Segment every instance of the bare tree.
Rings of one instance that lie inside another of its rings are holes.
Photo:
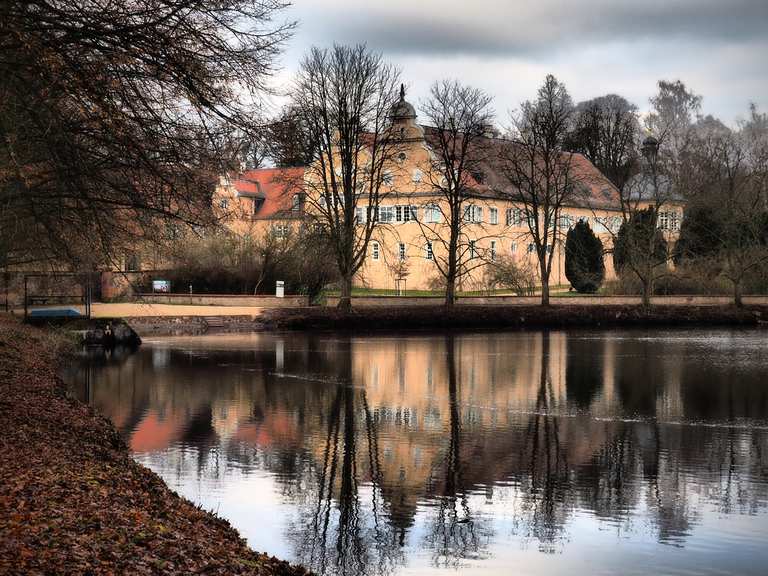
[[[657,85],[659,91],[650,99],[651,110],[645,119],[645,126],[648,132],[658,140],[660,145],[660,157],[663,158],[668,172],[674,163],[678,162],[684,154],[689,141],[690,131],[694,121],[699,115],[702,97],[691,92],[685,84],[679,80],[675,81],[660,80]]]
[[[658,229],[661,217],[675,200],[682,200],[681,191],[696,188],[692,181],[700,175],[690,164],[691,129],[700,109],[701,97],[690,92],[682,82],[659,81],[659,93],[650,99],[652,109],[644,121],[650,136],[641,139],[636,109],[619,96],[609,96],[581,104],[571,141],[573,148],[583,153],[608,177],[617,190],[620,216],[607,219],[597,215],[598,206],[591,205],[596,221],[602,230],[612,237],[614,262],[617,272],[626,271],[642,285],[643,306],[649,307],[656,280],[669,273],[668,263],[673,253],[667,249],[664,233]]]
[[[275,120],[267,127],[263,140],[263,151],[278,167],[289,167],[308,166],[313,160],[316,152],[317,144],[313,139],[313,135],[308,129],[301,113],[289,104],[283,109]]]
[[[553,75],[548,75],[535,100],[523,103],[519,115],[513,116],[511,140],[501,148],[500,159],[501,172],[512,188],[507,193],[510,199],[523,207],[538,261],[541,286],[541,305],[549,305],[549,280],[557,242],[562,233],[559,220],[563,206],[575,199],[578,191],[574,171],[574,154],[565,149],[573,114],[573,103],[565,87]]]
[[[493,112],[490,107],[492,98],[481,90],[463,85],[456,81],[446,80],[433,84],[428,99],[420,106],[430,127],[427,134],[429,143],[434,152],[427,173],[429,183],[438,200],[426,207],[425,216],[418,221],[423,235],[432,246],[439,245],[442,250],[432,250],[435,266],[445,282],[445,306],[451,306],[455,304],[457,279],[482,263],[478,256],[477,237],[471,238],[467,231],[483,220],[477,206],[472,206],[473,192],[482,171],[481,164],[486,158],[485,137],[493,118]]]
[[[691,149],[691,163],[700,174],[702,186],[695,191],[697,205],[706,207],[717,216],[717,226],[707,230],[714,235],[714,252],[704,255],[703,260],[714,260],[719,271],[733,286],[734,304],[739,307],[743,306],[742,294],[746,276],[768,261],[768,211],[764,205],[765,193],[764,169],[768,161],[768,149],[765,145],[765,139],[768,134],[756,132],[754,123],[756,111],[752,110],[752,120],[743,123],[737,132],[721,125],[715,129],[697,129]]]
[[[638,151],[637,142],[639,131],[638,108],[621,96],[614,94],[609,94],[580,103],[576,107],[574,117],[574,125],[568,139],[568,147],[571,151],[581,153],[596,166],[621,193],[637,169]]]
[[[378,220],[378,208],[387,191],[385,168],[392,161],[399,146],[397,135],[391,133],[389,118],[392,107],[396,103],[399,72],[361,44],[353,47],[336,45],[331,50],[313,48],[301,64],[296,84],[293,105],[317,147],[303,183],[308,207],[317,217],[317,223],[325,231],[333,248],[341,279],[341,295],[338,308],[350,310],[353,278],[365,261],[368,245]]]
[[[672,251],[667,249],[667,241],[661,228],[667,228],[660,219],[674,201],[683,201],[681,191],[692,189],[691,179],[698,172],[690,166],[690,151],[693,123],[700,111],[701,97],[694,94],[680,81],[671,82],[662,80],[658,82],[658,93],[650,99],[652,109],[644,121],[649,135],[642,143],[636,171],[619,190],[623,223],[619,229],[607,227],[613,235],[614,261],[618,272],[622,269],[630,272],[642,284],[642,302],[644,307],[650,306],[656,280],[668,274]]]
[[[226,151],[233,129],[255,132],[259,98],[273,69],[273,61],[293,26],[271,22],[285,5],[278,0],[149,0],[138,2],[117,2],[105,0],[10,0],[0,4],[0,179],[1,229],[13,222],[21,223],[26,241],[12,246],[10,260],[65,260],[75,267],[103,264],[119,257],[122,249],[143,237],[151,241],[163,235],[166,219],[190,223],[204,221],[217,176],[226,166]]]

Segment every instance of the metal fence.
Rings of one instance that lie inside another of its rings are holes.
[[[24,275],[23,294],[24,319],[74,318],[79,317],[90,318],[93,298],[93,291],[94,280],[90,274],[62,273],[28,273]]]

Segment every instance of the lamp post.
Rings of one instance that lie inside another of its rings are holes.
[[[645,255],[641,260],[643,271],[643,290],[642,303],[644,308],[650,307],[654,281],[654,269],[656,265],[655,247],[658,222],[658,213],[660,205],[657,163],[659,147],[659,141],[649,134],[643,141],[641,147],[641,152],[646,161],[645,170],[646,174],[650,173],[652,189],[647,195],[646,180],[644,179],[642,192],[638,200],[642,204],[644,200],[648,200],[648,207],[651,211],[650,215],[649,230],[640,237],[645,236],[643,244],[646,240],[648,245],[640,246]]]
[[[650,172],[652,188],[652,198],[647,199],[653,203],[654,211],[658,211],[660,203],[658,181],[658,176],[657,163],[659,148],[659,140],[650,135],[642,141],[641,152],[646,161],[646,169]]]

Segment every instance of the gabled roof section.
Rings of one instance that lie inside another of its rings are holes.
[[[479,149],[478,174],[473,174],[471,180],[479,196],[500,197],[511,197],[517,194],[504,174],[504,160],[506,148],[517,144],[513,141],[502,137],[478,137],[475,144]],[[569,206],[596,209],[620,210],[621,205],[619,191],[586,157],[578,153],[566,153],[571,155],[571,176],[579,185],[579,192],[573,195],[572,201],[565,203]],[[424,126],[427,143],[435,150],[437,145],[438,133],[434,127]]]
[[[296,211],[292,210],[294,194],[299,193],[301,184],[306,170],[303,166],[290,168],[269,168],[250,170],[240,174],[233,184],[237,196],[258,199],[262,200],[254,215],[255,219],[271,219],[297,217]]]

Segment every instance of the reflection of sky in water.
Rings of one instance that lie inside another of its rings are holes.
[[[763,331],[591,332],[352,338],[328,335],[229,335],[151,340],[135,355],[116,359],[93,358],[75,379],[75,390],[112,419],[137,452],[137,459],[160,474],[174,490],[227,518],[256,549],[333,573],[410,574],[471,573],[481,574],[668,573],[765,573],[768,530],[768,364]]]

